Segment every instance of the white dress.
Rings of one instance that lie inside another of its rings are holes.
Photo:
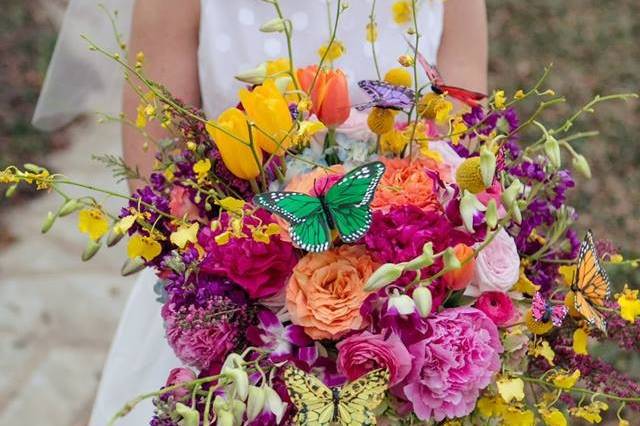
[[[255,0],[201,0],[200,44],[198,53],[200,85],[204,110],[210,116],[215,117],[223,110],[237,103],[237,91],[243,86],[231,77],[239,72],[256,66],[263,61],[287,56],[287,48],[284,36],[277,33],[266,34],[258,31],[260,25],[274,17],[273,5]],[[152,271],[146,270],[141,275],[133,288],[116,333],[103,373],[89,426],[103,426],[127,401],[140,394],[159,389],[164,383],[170,369],[181,366],[166,342],[160,312],[161,307],[153,290],[156,280]],[[334,66],[342,68],[350,79],[352,103],[361,102],[363,96],[355,83],[357,79],[376,78],[370,44],[364,39],[372,0],[350,0],[348,10],[342,15],[337,38],[345,45],[347,54],[336,62]],[[283,13],[293,21],[293,48],[297,67],[318,63],[317,49],[329,39],[327,0],[280,0]],[[394,0],[378,0],[376,8],[379,35],[376,47],[381,73],[397,65],[397,57],[408,52],[402,29],[391,19],[391,7]],[[420,51],[433,63],[436,58],[442,30],[443,7],[442,0],[426,0],[420,3],[419,27],[422,34]],[[148,399],[120,421],[118,425],[142,426],[148,423],[152,415],[152,404]],[[335,19],[335,0],[332,0],[331,20]]]

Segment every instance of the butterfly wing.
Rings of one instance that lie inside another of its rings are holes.
[[[423,69],[428,78],[432,85],[440,86],[444,84],[444,82],[439,72],[435,66],[430,64],[422,54],[418,51],[416,49],[412,42],[405,36],[405,39],[411,48],[412,51],[415,52],[419,63]]]
[[[438,85],[437,88],[440,91],[472,107],[478,106],[480,101],[487,97],[486,95],[478,92],[473,91],[458,87],[445,85]]]
[[[607,274],[600,262],[595,247],[591,231],[589,231],[580,247],[577,266],[572,289],[575,293],[575,307],[588,322],[602,331],[606,333],[606,322],[595,306],[603,306],[610,293],[610,282]]]
[[[371,217],[370,204],[373,199],[377,187],[385,171],[385,166],[380,161],[366,164],[351,171],[330,188],[325,197],[326,206],[343,241],[350,243],[357,241],[364,236],[371,226]]]
[[[406,87],[392,85],[383,81],[373,80],[363,80],[358,82],[358,85],[372,98],[372,102],[365,104],[356,106],[356,109],[363,110],[370,106],[375,106],[380,108],[399,109],[403,109],[409,107],[413,102],[415,96],[413,90]]]
[[[536,292],[533,297],[532,303],[531,307],[532,315],[536,321],[541,322],[543,321],[546,311],[546,302],[543,297],[539,292]]]
[[[568,308],[566,306],[562,305],[558,305],[551,308],[551,318],[552,324],[556,327],[561,327],[564,320],[568,312]]]
[[[255,204],[282,217],[290,223],[290,232],[291,238],[295,245],[307,251],[316,252],[327,250],[331,242],[331,234],[323,207],[319,199],[305,194],[293,192],[269,192],[257,195],[253,198]]]
[[[290,397],[297,410],[294,420],[295,425],[322,426],[331,424],[334,416],[333,392],[315,376],[308,374],[289,363],[285,369],[284,374],[284,380]]]
[[[344,386],[340,391],[338,407],[338,417],[340,425],[348,426],[376,425],[376,419],[374,411],[385,398],[385,394],[389,384],[389,374],[388,370],[375,370]]]

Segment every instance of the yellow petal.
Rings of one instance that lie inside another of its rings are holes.
[[[268,245],[270,241],[270,237],[265,234],[260,228],[255,228],[252,233],[252,237],[254,241],[263,243]]]
[[[225,197],[217,202],[223,209],[235,214],[242,214],[242,210],[247,202],[243,200],[231,197]]]
[[[512,400],[521,401],[524,399],[524,381],[519,378],[514,378],[510,379],[505,377],[498,380],[497,383],[498,392],[502,398],[506,403],[510,403]]]
[[[78,227],[81,232],[89,235],[92,240],[97,241],[108,232],[109,227],[109,223],[104,213],[100,209],[95,208],[91,209],[86,209],[79,212],[78,219]]]
[[[583,355],[588,355],[588,333],[582,328],[577,328],[573,334],[573,349],[576,354]]]
[[[135,222],[137,218],[137,215],[130,215],[122,218],[114,227],[114,231],[120,234],[124,234],[126,232],[132,227]]]
[[[564,265],[559,267],[559,272],[562,278],[562,282],[567,286],[571,286],[576,270],[576,265]]]
[[[543,420],[546,426],[567,426],[567,420],[563,413],[557,409],[554,408],[550,409],[540,410]]]
[[[548,361],[550,365],[554,366],[554,361],[555,353],[547,341],[543,341],[536,345],[530,353],[535,356],[540,356],[544,358]]]
[[[162,250],[161,244],[149,237],[136,234],[130,238],[127,249],[128,255],[131,259],[139,257],[144,258],[147,262],[152,260],[160,254]]]
[[[202,159],[204,160],[200,160],[193,165],[193,170],[198,176],[198,180],[200,180],[204,179],[210,170],[211,168],[211,161],[208,159]]]
[[[274,223],[269,223],[271,224],[267,225],[265,232],[268,236],[280,234],[281,230],[281,228],[278,224]]]
[[[555,376],[552,380],[554,384],[559,388],[564,389],[570,389],[576,384],[580,377],[580,370],[576,369],[571,375],[563,374],[559,374]]]
[[[534,284],[526,275],[523,267],[520,267],[520,273],[519,280],[512,289],[512,291],[516,291],[532,296],[540,289],[540,286]]]
[[[216,236],[215,239],[216,244],[221,245],[219,246],[227,244],[230,240],[231,234],[228,230]]]
[[[182,249],[189,243],[197,243],[197,236],[199,229],[199,223],[196,222],[189,226],[181,226],[174,232],[170,236],[170,241],[175,245]]]

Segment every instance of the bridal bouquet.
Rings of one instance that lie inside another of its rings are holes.
[[[358,83],[371,101],[353,105],[345,74],[330,64],[343,53],[334,32],[317,65],[297,67],[292,57],[268,62],[237,77],[248,84],[238,94],[239,102],[212,120],[181,102],[144,74],[144,54],[133,65],[91,43],[91,47],[121,62],[142,99],[136,119],[124,121],[145,133],[149,122],[158,121],[171,137],[156,142],[156,170],[118,213],[110,213],[93,197],[71,198],[63,188],[72,184],[99,191],[32,164],[0,170],[0,183],[9,184],[7,196],[21,183],[54,190],[64,198],[59,211],[48,215],[42,230],[46,232],[60,216],[77,214],[79,230],[89,236],[83,259],[90,259],[102,245],[114,245],[127,236],[125,274],[151,266],[157,273],[167,342],[184,365],[170,371],[164,388],[132,400],[112,420],[125,416],[142,399],[153,398],[156,409],[151,425],[327,424],[471,424],[566,425],[570,417],[597,423],[613,403],[622,426],[624,411],[640,409],[640,384],[589,352],[590,342],[610,341],[631,352],[640,350],[639,291],[627,288],[612,296],[605,266],[611,262],[636,267],[638,261],[622,259],[612,244],[587,234],[581,242],[573,227],[578,215],[565,199],[574,184],[573,173],[590,176],[588,162],[570,143],[589,134],[571,132],[572,123],[603,100],[627,98],[627,94],[597,97],[558,127],[547,127],[538,120],[541,111],[565,100],[542,87],[546,73],[532,89],[508,95],[498,89],[490,96],[447,85],[419,53],[419,30],[414,26],[408,32],[408,53],[398,59],[398,67]],[[535,115],[521,122],[513,105],[533,99],[540,103]],[[122,177],[145,179],[116,158],[102,158]],[[262,28],[292,37],[289,21],[280,15]],[[366,34],[375,52],[375,23],[373,15]],[[419,87],[416,76],[425,71],[431,84]],[[537,129],[538,135],[524,139],[523,130]],[[346,9],[339,4],[335,23]]]

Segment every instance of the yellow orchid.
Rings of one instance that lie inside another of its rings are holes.
[[[318,121],[310,121],[306,120],[299,123],[298,129],[295,136],[295,140],[296,144],[300,146],[304,146],[308,145],[312,137],[317,133],[326,129],[326,126],[322,123]]]
[[[626,283],[622,293],[617,295],[616,296],[617,301],[620,308],[620,316],[625,320],[631,323],[635,323],[636,318],[640,316],[640,300],[638,300],[638,296],[639,290],[636,289],[634,290],[629,289]]]
[[[595,401],[587,405],[576,407],[569,408],[570,414],[575,417],[581,418],[592,424],[596,423],[600,423],[602,419],[600,412],[608,410],[609,406],[605,402],[599,401]]]
[[[504,424],[510,425],[527,426],[535,426],[535,417],[534,413],[530,410],[513,407],[508,407],[502,417]]]
[[[268,153],[281,156],[291,145],[293,139],[289,133],[293,126],[293,122],[287,101],[279,90],[273,80],[268,80],[251,91],[243,88],[239,93],[239,97],[249,119],[258,127],[254,129],[253,137],[256,144]]]
[[[128,258],[134,259],[140,257],[144,258],[148,262],[155,258],[161,253],[162,249],[161,245],[157,241],[150,237],[137,234],[130,238],[127,249]]]
[[[540,408],[539,411],[546,426],[567,426],[567,420],[563,413],[559,410],[555,408]]]
[[[248,180],[256,178],[261,172],[262,157],[262,152],[258,147],[249,145],[249,131],[246,117],[238,108],[230,108],[223,112],[217,119],[217,124],[218,128],[211,124],[207,124],[206,128],[214,141],[220,152],[223,162],[232,173],[239,178]],[[223,131],[221,128],[241,140],[237,140]]]
[[[573,334],[573,342],[572,346],[575,353],[581,355],[588,355],[588,340],[589,334],[582,328],[577,328]]]
[[[498,393],[507,404],[511,403],[512,400],[518,401],[522,401],[524,398],[524,381],[519,378],[514,378],[502,377],[497,382]]]
[[[543,341],[536,344],[530,348],[529,353],[533,356],[537,357],[539,356],[545,358],[549,364],[553,366],[554,364],[555,353],[547,341]]]
[[[577,268],[576,265],[564,265],[559,267],[558,272],[559,272],[562,279],[562,283],[567,286],[571,286],[575,273]]]
[[[246,203],[244,200],[239,199],[232,197],[225,197],[216,203],[223,209],[231,213],[238,215],[242,214],[243,209]]]
[[[580,377],[580,370],[576,369],[572,374],[559,373],[555,375],[552,379],[553,384],[557,387],[561,389],[571,389],[576,384]]]
[[[433,93],[426,93],[418,102],[418,111],[421,116],[427,119],[434,120],[438,123],[447,123],[454,106],[450,101],[446,100],[444,95],[440,95]]]
[[[497,90],[494,95],[494,105],[497,109],[502,110],[506,108],[506,99],[505,92],[502,90]]]
[[[458,145],[461,138],[467,130],[468,128],[461,116],[456,116],[450,120],[450,125],[451,143],[454,145]]]
[[[186,225],[181,226],[175,231],[170,235],[170,240],[173,244],[182,249],[189,243],[196,243],[199,229],[199,223],[196,222],[188,226]]]
[[[109,223],[104,213],[99,208],[94,208],[90,209],[86,209],[79,212],[78,217],[78,229],[83,233],[88,234],[91,239],[95,241],[99,240],[104,235],[108,232],[109,227]]]
[[[520,267],[520,272],[519,279],[512,289],[512,291],[520,292],[528,295],[533,296],[540,288],[540,286],[533,283],[526,275],[524,267]]]
[[[204,180],[210,170],[212,165],[210,160],[208,158],[200,160],[194,164],[192,168],[194,172],[197,176],[198,182],[200,182]]]

